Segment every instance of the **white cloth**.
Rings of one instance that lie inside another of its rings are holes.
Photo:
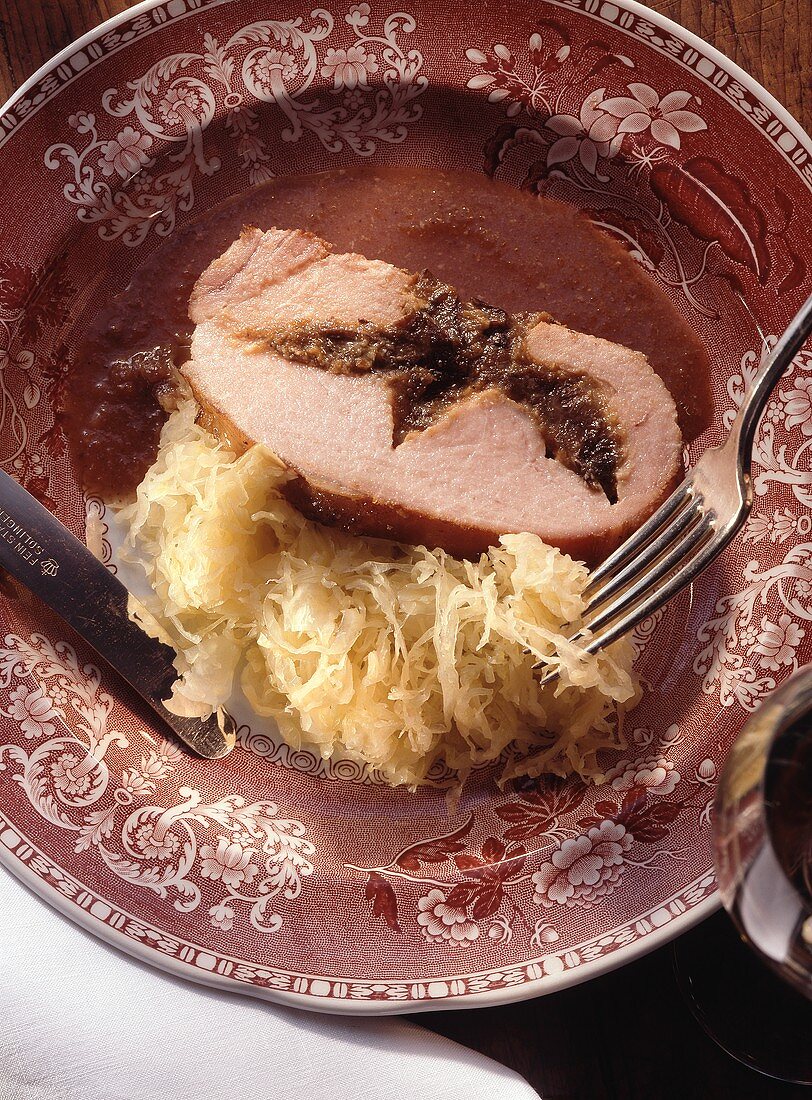
[[[197,987],[154,970],[94,939],[38,899],[0,867],[0,1100],[295,1100],[521,1100],[538,1100],[538,1094],[513,1071],[405,1020],[327,1017],[275,1006],[251,998]]]

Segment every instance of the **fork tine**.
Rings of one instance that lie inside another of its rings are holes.
[[[685,562],[682,568],[673,574],[661,588],[653,591],[634,607],[628,609],[624,616],[595,635],[589,642],[587,648],[590,653],[609,644],[647,617],[649,613],[669,600],[694,579],[726,547],[735,530],[723,538],[714,537],[695,548],[695,555]]]
[[[714,531],[704,528],[706,534],[711,533],[710,539],[693,546],[693,555],[683,561],[681,567],[672,574],[661,588],[654,588],[635,605],[626,607],[623,614],[593,635],[582,648],[585,652],[592,653],[609,645],[646,618],[652,611],[665,604],[684,587],[690,583],[705,567],[719,555],[735,535],[740,525],[734,523],[721,530]],[[539,686],[544,686],[558,677],[558,670],[551,670],[539,678]]]
[[[693,494],[693,487],[687,480],[682,482],[650,518],[619,547],[602,562],[593,573],[583,594],[588,595],[593,591],[607,578],[612,576],[630,560],[634,560],[639,551],[671,520],[673,516]]]
[[[636,577],[639,577],[650,564],[660,558],[677,539],[702,520],[701,507],[704,499],[699,494],[692,496],[685,496],[682,508],[676,511],[670,523],[661,529],[660,533],[643,546],[638,555],[629,555],[626,562],[596,590],[590,584],[587,590],[593,588],[593,593],[588,605],[588,611],[593,614],[619,592]]]
[[[581,637],[586,630],[597,631],[606,623],[623,614],[646,596],[648,592],[655,590],[659,583],[692,554],[695,549],[705,540],[707,535],[713,533],[713,517],[707,514],[700,516],[698,521],[687,533],[671,542],[666,544],[666,551],[645,571],[639,574],[626,590],[620,593],[617,598],[594,613],[591,605],[587,607],[580,632]]]

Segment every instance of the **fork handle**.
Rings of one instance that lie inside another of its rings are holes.
[[[790,323],[757,373],[732,426],[731,434],[736,440],[739,460],[744,470],[749,471],[755,433],[762,413],[774,389],[795,356],[812,333],[812,294]]]

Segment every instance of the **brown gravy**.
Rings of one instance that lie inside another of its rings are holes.
[[[710,424],[712,409],[709,360],[701,343],[664,294],[619,243],[597,229],[574,208],[522,192],[478,174],[418,168],[365,166],[275,180],[211,210],[170,240],[139,269],[126,290],[95,315],[66,388],[62,417],[76,470],[88,490],[107,499],[131,494],[153,459],[164,414],[158,402],[171,377],[172,365],[186,360],[191,332],[187,309],[190,292],[201,271],[235,239],[244,225],[307,229],[331,242],[337,251],[354,251],[415,271],[429,270],[467,299],[478,298],[512,313],[545,310],[563,324],[643,351],[675,397],[684,438],[691,441]]]

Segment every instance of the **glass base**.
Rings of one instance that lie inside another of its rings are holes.
[[[710,1037],[733,1058],[766,1076],[790,1083],[812,1085],[812,1002],[780,979],[741,939],[727,914],[721,913],[706,921],[699,929],[682,937],[674,946],[674,963],[677,982],[696,1019]]]

